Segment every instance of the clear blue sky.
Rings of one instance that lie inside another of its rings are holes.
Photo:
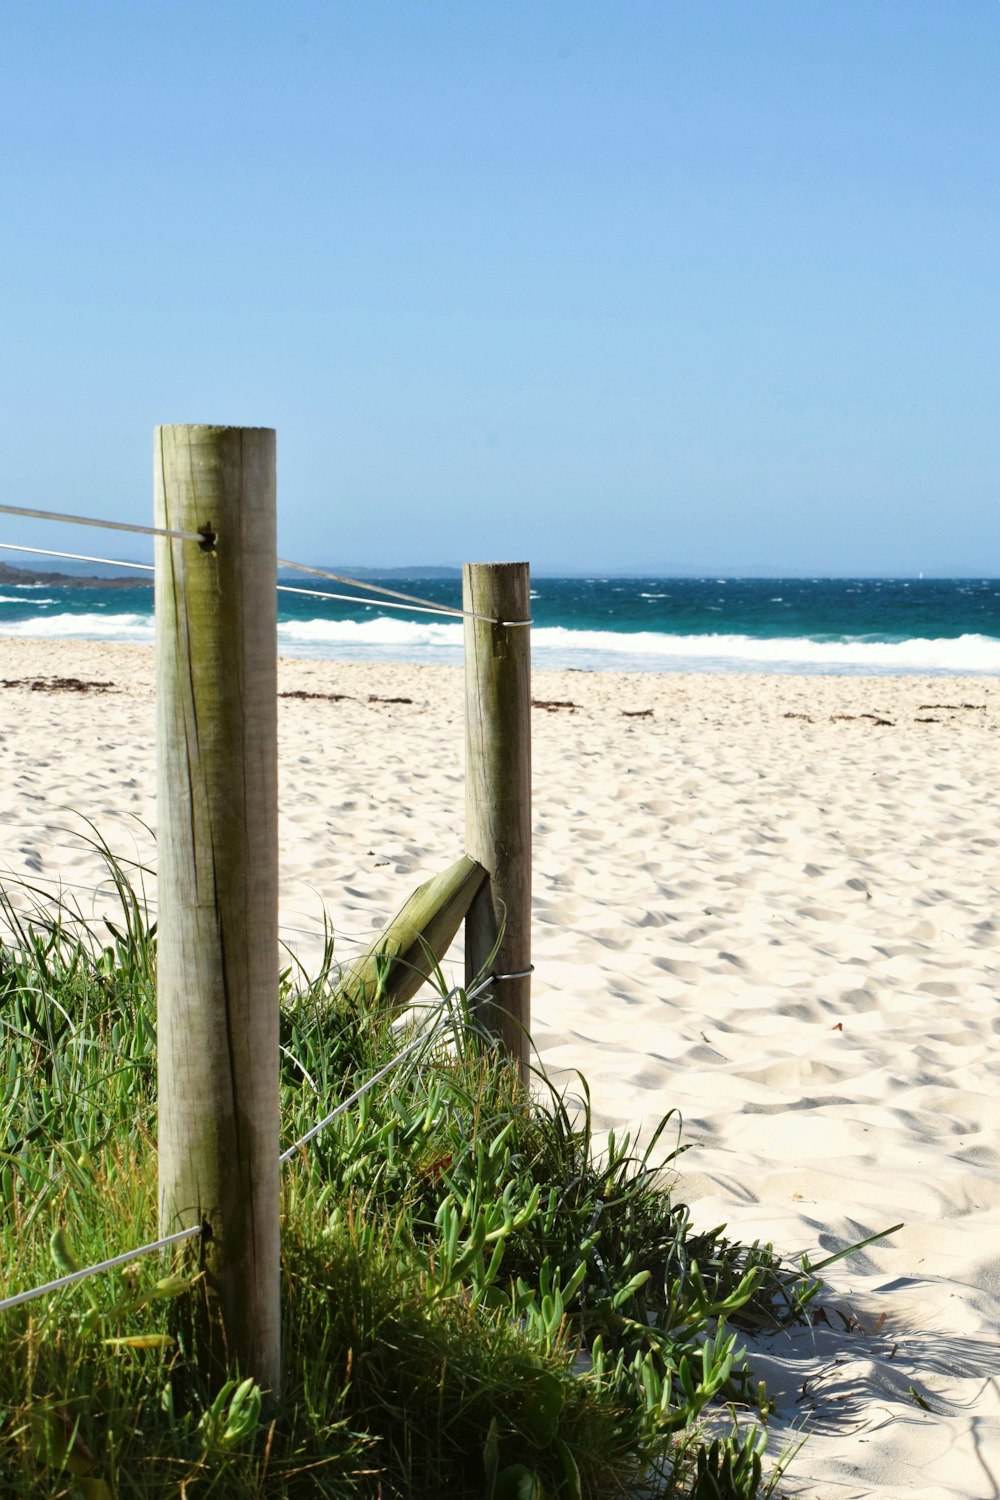
[[[5,0],[0,9],[0,156],[3,188],[0,500],[149,520],[152,428],[158,422],[261,424],[278,428],[280,545],[288,557],[376,565],[528,557],[537,571],[717,569],[828,572],[1000,571],[1000,0],[213,0]],[[0,540],[93,545],[98,534],[0,519]]]

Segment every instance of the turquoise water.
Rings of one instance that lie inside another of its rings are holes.
[[[964,672],[1000,674],[1000,580],[758,579],[720,578],[600,578],[536,579],[532,594],[533,658],[537,666],[632,670],[726,670],[802,672]],[[284,654],[331,658],[454,662],[461,659],[462,622],[387,606],[373,598],[350,604],[279,592],[279,644]],[[101,583],[91,587],[0,585],[0,636],[74,637],[143,642],[153,640],[153,589],[147,584],[115,589]],[[408,580],[392,577],[389,585],[442,604],[460,605],[459,579]],[[323,591],[323,583],[309,579],[308,585]]]

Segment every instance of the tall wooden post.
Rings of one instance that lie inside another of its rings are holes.
[[[529,1054],[531,938],[530,932],[531,876],[530,627],[497,622],[527,621],[531,609],[528,563],[466,564],[463,569],[463,607],[486,619],[465,619],[466,747],[466,852],[486,869],[489,877],[473,901],[466,919],[466,976],[469,986],[487,966],[493,974],[518,977],[498,978],[475,1004],[476,1014],[518,1063],[526,1082]],[[502,932],[499,948],[491,963],[490,957]]]
[[[269,429],[166,425],[155,430],[155,522],[162,528],[205,533],[209,541],[157,538],[156,566],[159,916],[158,949],[159,1193],[161,1234],[200,1223],[208,1317],[198,1357],[216,1380],[228,1361],[276,1395],[280,1378],[278,1029],[275,433]]]

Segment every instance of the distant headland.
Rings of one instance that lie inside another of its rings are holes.
[[[57,572],[43,572],[19,568],[0,562],[0,585],[15,586],[32,586],[41,584],[64,587],[91,587],[98,586],[102,588],[129,587],[152,587],[152,578],[148,576],[120,576],[110,577],[91,575],[69,574]]]

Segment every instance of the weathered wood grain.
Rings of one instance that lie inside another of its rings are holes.
[[[155,441],[155,520],[160,527],[214,533],[215,547],[158,537],[156,563],[159,925],[158,1002],[160,1223],[163,1234],[203,1221],[210,1230],[201,1240],[209,1318],[202,1358],[216,1375],[227,1357],[271,1392],[278,1393],[280,1367],[278,1151],[278,1023],[275,434],[272,430],[201,426],[157,427]]]
[[[531,760],[530,627],[489,623],[526,620],[530,612],[529,566],[525,563],[466,564],[463,570],[463,607],[488,619],[465,619],[466,755],[466,852],[487,870],[489,878],[472,902],[466,921],[466,976],[469,986],[485,970],[498,974],[521,974],[531,966]],[[530,1018],[530,976],[499,980],[476,1001],[476,1015],[520,1064],[522,1076],[527,1077]]]

